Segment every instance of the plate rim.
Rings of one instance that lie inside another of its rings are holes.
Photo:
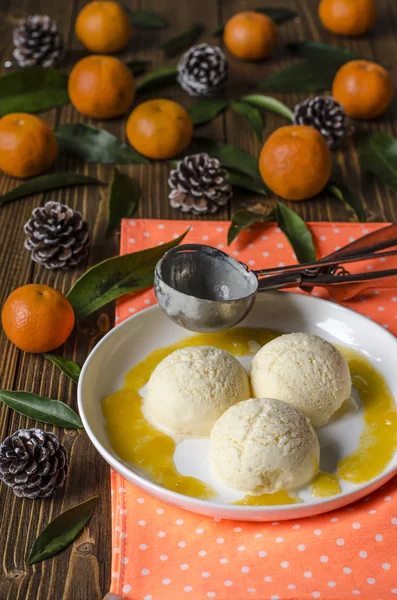
[[[126,466],[121,459],[117,458],[106,449],[97,438],[90,426],[83,406],[82,391],[85,375],[94,356],[99,350],[115,333],[121,327],[126,327],[129,323],[151,312],[162,311],[157,303],[134,314],[117,324],[100,340],[87,357],[82,368],[78,383],[77,398],[79,413],[83,423],[85,431],[96,449],[111,467],[128,480],[134,479],[132,483],[153,496],[158,497],[159,493],[167,497],[166,501],[175,506],[180,506],[181,501],[191,505],[191,509],[186,509],[201,514],[208,514],[208,510],[221,511],[232,511],[242,517],[224,517],[229,518],[244,520],[244,514],[257,515],[276,512],[281,513],[298,512],[311,507],[318,509],[324,506],[324,510],[318,510],[312,515],[319,515],[334,509],[349,505],[379,488],[397,474],[397,465],[393,467],[388,466],[385,470],[374,478],[363,484],[357,486],[356,490],[348,490],[336,495],[319,500],[315,504],[299,503],[279,505],[263,505],[255,506],[220,503],[185,495],[161,486],[150,480],[145,478]],[[367,321],[395,344],[397,350],[397,338],[389,331],[371,318],[343,305],[325,299],[293,292],[268,291],[265,295],[276,297],[281,293],[290,295],[310,303],[332,305],[333,309],[351,313]],[[344,502],[336,507],[325,508],[327,504],[339,502]],[[343,501],[350,496],[354,496],[349,502]],[[305,518],[298,515],[290,518]],[[367,488],[372,488],[370,492],[366,492]],[[201,510],[194,511],[194,507]],[[397,405],[397,399],[393,399]]]

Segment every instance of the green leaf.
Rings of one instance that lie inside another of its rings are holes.
[[[28,559],[28,565],[32,565],[43,560],[50,558],[63,550],[71,544],[89,520],[98,501],[98,497],[94,497],[69,509],[56,518],[47,525],[40,534],[32,546]]]
[[[325,191],[327,191],[339,200],[344,203],[346,207],[354,213],[355,219],[361,222],[365,222],[367,220],[365,211],[363,206],[361,202],[358,197],[354,196],[350,190],[346,186],[334,183],[330,183],[325,187]]]
[[[157,263],[167,250],[176,246],[182,241],[187,232],[178,238],[164,245],[108,259],[94,266],[79,278],[67,295],[73,307],[76,317],[81,319],[89,315],[109,302],[125,294],[147,288],[153,284],[154,270]]]
[[[234,111],[245,118],[255,133],[260,142],[262,141],[262,135],[264,124],[261,114],[257,109],[244,102],[232,102],[231,107]]]
[[[312,262],[316,260],[316,254],[311,233],[302,218],[296,213],[285,205],[278,202],[274,210],[274,215],[278,225],[289,241],[296,255],[299,262]]]
[[[6,203],[34,194],[50,190],[59,189],[65,187],[77,185],[94,185],[92,184],[102,185],[103,182],[91,177],[75,173],[67,172],[59,172],[39,176],[32,178],[10,191],[0,196],[0,206]]]
[[[204,137],[194,137],[190,148],[195,152],[206,152],[211,156],[217,158],[224,166],[246,174],[256,180],[262,182],[258,167],[258,161],[242,149],[232,145],[223,143]]]
[[[81,370],[80,366],[73,361],[62,356],[45,353],[42,356],[51,362],[61,370],[68,378],[77,383],[80,375]]]
[[[252,211],[245,209],[240,209],[233,214],[230,227],[228,231],[228,245],[230,245],[238,235],[240,233],[245,229],[254,223],[263,222],[274,220],[274,210],[270,209],[268,213],[262,214],[256,213]]]
[[[198,23],[190,26],[187,30],[165,42],[161,47],[165,53],[167,57],[172,57],[183,52],[191,47],[197,40],[203,31],[204,28],[202,24]]]
[[[379,133],[370,134],[359,150],[359,159],[361,167],[374,175],[385,185],[397,192],[397,139],[387,133]]]
[[[20,414],[45,423],[67,428],[74,429],[84,428],[80,417],[71,408],[61,401],[51,399],[29,392],[20,391],[0,390],[0,398],[6,405]]]
[[[258,88],[268,91],[276,91],[288,93],[311,93],[331,89],[334,77],[339,67],[333,63],[325,64],[302,61],[302,62],[288,66],[258,82]]]
[[[133,10],[124,4],[123,6],[129,17],[133,26],[138,29],[142,28],[155,29],[162,29],[168,27],[168,23],[166,19],[161,16],[153,11],[149,10]]]
[[[248,95],[241,98],[242,101],[256,106],[263,109],[268,110],[281,115],[292,121],[293,119],[293,112],[285,104],[278,100],[270,96],[259,94],[255,94],[253,95]]]
[[[239,173],[234,171],[228,170],[228,177],[227,182],[234,186],[239,187],[243,189],[264,195],[268,195],[269,189],[265,184],[252,179],[243,173]]]
[[[262,7],[258,8],[250,9],[263,14],[265,14],[271,18],[276,24],[281,24],[298,16],[296,12],[291,10],[287,8],[281,8]],[[214,31],[213,36],[217,37],[223,34],[224,28],[224,24],[222,24]]]
[[[257,12],[259,12],[268,16],[277,24],[281,24],[297,17],[299,15],[294,11],[287,8],[282,8],[260,7],[253,9]]]
[[[134,76],[137,76],[146,72],[149,67],[151,63],[151,61],[145,60],[134,60],[126,63],[126,66],[130,69]]]
[[[54,69],[46,68],[26,68],[0,77],[0,117],[13,112],[38,113],[69,102],[68,89],[68,74]]]
[[[55,131],[59,146],[60,153],[66,155],[81,159],[87,162],[92,162],[104,164],[149,164],[149,160],[137,153],[134,149],[122,143],[114,136],[107,131],[84,123],[72,123],[58,126]]]
[[[140,196],[140,187],[137,181],[115,168],[113,171],[113,176],[110,184],[109,197],[109,215],[106,235],[109,235],[114,229],[118,229],[120,226],[121,219],[131,217],[135,210]]]
[[[189,106],[187,110],[190,115],[195,126],[200,125],[212,120],[226,109],[229,105],[229,100],[221,98],[212,98],[210,99],[204,99],[196,102]]]
[[[297,42],[286,45],[287,49],[295,56],[319,63],[323,65],[332,63],[334,66],[339,67],[352,60],[363,58],[361,54],[335,45],[317,42],[307,41]]]
[[[136,90],[137,92],[141,92],[143,89],[148,90],[162,86],[167,86],[176,83],[177,69],[176,65],[169,67],[163,67],[155,70],[150,73],[143,78],[137,83]]]

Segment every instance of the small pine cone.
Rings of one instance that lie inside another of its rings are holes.
[[[336,101],[330,96],[317,96],[306,100],[296,106],[294,112],[294,124],[311,126],[315,128],[325,137],[328,144],[331,148],[336,147],[344,138],[347,132],[346,119],[346,115],[343,106]]]
[[[63,486],[68,472],[68,462],[65,449],[59,442],[58,437],[53,433],[33,428],[18,430],[4,440],[0,445],[0,480],[12,488],[16,496],[30,498],[43,498],[52,495],[55,490]]]
[[[62,58],[64,46],[63,38],[59,32],[56,23],[48,15],[31,15],[19,22],[18,26],[13,33],[13,40],[15,48],[13,52],[13,56],[19,67],[31,67],[36,66],[49,67],[56,66]]]
[[[221,48],[204,43],[192,47],[182,56],[178,64],[178,73],[177,80],[181,87],[192,96],[212,96],[220,90],[226,81],[228,76],[228,62]]]
[[[169,195],[171,206],[175,208],[181,208],[182,212],[191,212],[197,215],[208,213],[212,214],[216,212],[219,206],[225,205],[232,196],[232,186],[227,182],[228,172],[221,167],[218,159],[210,157],[207,153],[201,153],[188,156],[178,163],[177,168],[171,171],[168,182],[172,190]]]
[[[43,207],[38,207],[34,209],[31,217],[24,227],[24,231],[28,236],[25,242],[25,248],[31,252],[32,260],[43,265],[48,269],[61,269],[66,270],[77,265],[88,253],[89,237],[87,224],[83,219],[81,213],[74,211],[69,207],[58,202],[50,201]]]

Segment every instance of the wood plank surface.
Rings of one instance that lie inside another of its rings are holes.
[[[110,504],[109,469],[90,443],[84,431],[57,430],[70,456],[71,467],[66,486],[51,499],[39,501],[18,500],[9,488],[0,484],[0,539],[1,543],[0,600],[100,600],[109,589],[111,573]],[[118,252],[118,235],[105,239],[107,212],[106,187],[73,188],[29,197],[1,208],[0,229],[1,305],[14,288],[30,282],[45,283],[65,292],[86,267]],[[393,0],[377,0],[380,16],[376,26],[369,35],[353,39],[335,37],[322,28],[317,15],[318,0],[263,0],[259,2],[244,0],[124,0],[132,8],[154,9],[167,18],[171,27],[162,31],[136,33],[129,49],[121,57],[152,60],[152,68],[175,63],[177,59],[165,59],[158,45],[196,21],[206,24],[201,41],[217,43],[211,35],[218,25],[237,12],[255,5],[288,7],[296,11],[300,17],[280,26],[281,38],[280,48],[272,59],[258,64],[244,63],[230,57],[230,79],[227,93],[238,98],[260,79],[292,61],[281,48],[284,43],[299,40],[313,40],[339,44],[380,62],[390,70],[397,85],[397,3]],[[49,199],[59,200],[82,212],[89,224],[92,240],[89,262],[68,273],[46,270],[32,262],[24,246],[23,226],[34,208]],[[356,132],[334,156],[335,171],[363,201],[373,220],[397,220],[397,195],[358,169],[357,136],[361,130],[384,131],[397,135],[397,100],[385,116],[371,123],[360,123]],[[76,409],[76,386],[41,357],[22,353],[9,343],[1,330],[0,384],[2,389],[28,390],[62,400]],[[76,61],[87,54],[76,39],[73,31],[75,18],[86,0],[0,0],[0,66],[10,59],[12,52],[12,30],[18,18],[31,14],[48,14],[56,20],[66,40],[67,50],[64,67],[69,70]],[[96,494],[101,499],[89,524],[72,546],[54,559],[27,568],[26,559],[34,539],[48,522],[70,506]],[[170,168],[166,163],[154,163],[148,166],[121,166],[121,170],[137,178],[142,186],[142,197],[136,215],[140,217],[189,218],[169,206],[167,181]],[[230,111],[197,130],[199,134],[235,144],[257,157],[261,145],[244,120]],[[343,221],[351,218],[349,213],[336,199],[321,198],[290,205],[307,220]],[[79,326],[61,351],[81,364],[103,333],[97,323],[98,314],[83,326]],[[101,122],[82,117],[70,104],[41,115],[51,125],[81,121],[103,127],[125,141],[125,118]],[[92,175],[104,181],[110,181],[112,167],[88,164],[78,160],[59,158],[54,170],[66,170]],[[273,205],[274,199],[238,191],[229,205],[215,215],[215,219],[228,219],[238,207]],[[0,440],[18,429],[36,424],[0,405]],[[174,86],[140,95],[139,100],[160,96],[174,99],[186,106],[193,101],[179,87]],[[264,139],[286,121],[281,117],[267,113]],[[18,181],[0,174],[0,195],[16,186]],[[292,108],[305,96],[274,94]],[[112,305],[101,312],[101,322],[112,322],[113,310]]]

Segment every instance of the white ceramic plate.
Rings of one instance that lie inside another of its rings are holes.
[[[169,320],[155,305],[128,319],[107,334],[88,357],[81,374],[78,389],[78,401],[80,414],[89,437],[104,459],[125,478],[152,495],[189,511],[224,519],[259,521],[292,519],[314,515],[335,509],[357,500],[378,488],[397,472],[397,453],[381,475],[362,485],[352,485],[341,481],[342,493],[327,499],[313,498],[308,489],[299,491],[305,503],[279,506],[238,506],[227,503],[241,499],[244,494],[220,486],[211,475],[208,463],[208,442],[204,440],[186,440],[176,447],[175,463],[182,474],[195,476],[211,484],[218,493],[217,501],[205,501],[181,495],[163,488],[150,481],[135,468],[118,457],[107,436],[101,406],[102,399],[122,387],[126,373],[153,350],[166,346],[190,334]],[[380,326],[359,314],[333,303],[303,295],[276,292],[258,295],[252,311],[239,326],[266,327],[284,332],[305,332],[318,335],[335,344],[349,347],[363,354],[384,376],[394,397],[397,398],[397,339]],[[340,457],[350,454],[357,446],[363,426],[362,411],[352,412],[318,430],[321,448],[321,470],[333,471]],[[247,368],[252,357],[243,357],[242,362]]]

